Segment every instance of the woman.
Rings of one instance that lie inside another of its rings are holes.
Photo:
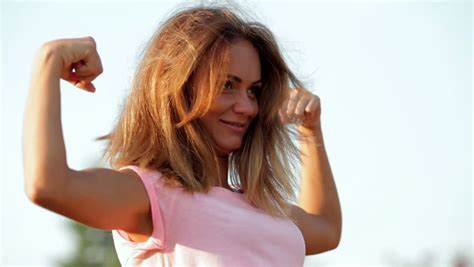
[[[132,89],[117,124],[110,134],[101,138],[108,141],[106,153],[112,167],[72,170],[67,163],[60,119],[60,79],[68,81],[81,89],[91,92],[96,90],[92,82],[103,70],[93,37],[50,41],[42,46],[37,57],[25,115],[23,136],[24,168],[27,194],[34,203],[91,227],[112,231],[117,252],[122,265],[163,266],[302,266],[305,256],[331,250],[338,246],[341,234],[341,212],[336,188],[325,150],[321,128],[319,98],[306,90],[288,68],[270,31],[259,23],[247,22],[226,7],[196,7],[179,12],[166,21],[151,40],[136,73]],[[297,122],[300,142],[300,192],[298,204],[293,204],[295,181],[289,166],[298,152],[291,141],[289,128],[284,124]]]

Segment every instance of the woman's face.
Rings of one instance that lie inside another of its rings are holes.
[[[215,149],[220,156],[227,155],[241,146],[243,137],[249,126],[252,120],[258,114],[258,106],[257,97],[260,93],[261,85],[261,77],[260,62],[258,52],[249,41],[242,39],[238,39],[230,46],[230,62],[227,73],[227,79],[222,94],[217,97],[213,102],[209,111],[201,119],[202,125],[211,138]]]

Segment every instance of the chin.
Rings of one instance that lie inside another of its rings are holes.
[[[232,144],[228,143],[224,143],[218,144],[217,149],[217,153],[220,155],[228,155],[234,151],[239,149],[241,146],[241,142],[237,142],[239,143],[234,143]]]

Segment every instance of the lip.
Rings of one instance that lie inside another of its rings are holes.
[[[247,124],[247,123],[236,122],[232,121],[220,120],[218,121],[225,126],[227,128],[231,130],[236,132],[241,133],[245,132]]]

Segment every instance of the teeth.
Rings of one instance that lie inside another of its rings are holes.
[[[235,123],[227,122],[225,123],[238,127],[243,127],[243,125]]]

